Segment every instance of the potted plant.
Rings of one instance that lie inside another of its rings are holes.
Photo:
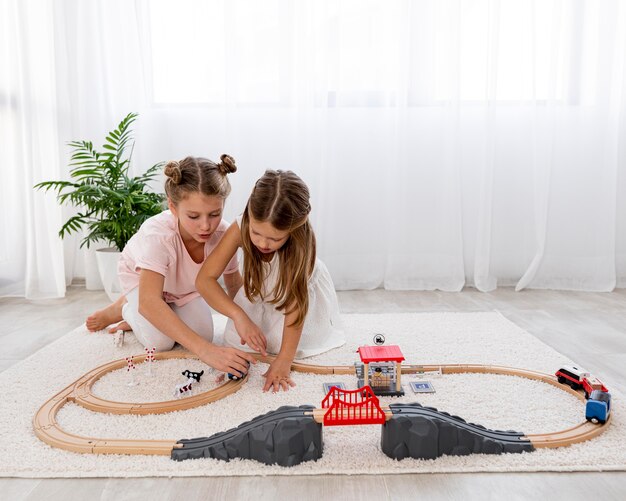
[[[154,181],[164,162],[155,164],[139,176],[129,177],[129,172],[134,144],[131,127],[138,115],[130,112],[119,124],[116,129],[108,133],[101,151],[96,151],[91,141],[75,141],[68,143],[72,150],[70,165],[70,181],[45,181],[35,185],[35,189],[54,190],[61,205],[70,204],[78,208],[78,212],[63,224],[59,232],[60,238],[83,229],[86,233],[79,247],[99,242],[104,242],[113,247],[97,250],[96,254],[103,285],[111,299],[115,300],[121,293],[117,279],[117,263],[121,251],[145,220],[163,210],[164,195],[147,191],[148,184]]]

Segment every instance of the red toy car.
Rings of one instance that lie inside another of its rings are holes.
[[[564,366],[555,373],[559,383],[564,384],[568,384],[572,389],[577,390],[581,388],[584,390],[585,396],[588,399],[592,391],[597,390],[604,392],[608,392],[608,389],[604,386],[600,380],[593,376],[588,372],[574,366]]]

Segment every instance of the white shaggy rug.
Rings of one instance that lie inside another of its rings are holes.
[[[92,368],[107,362],[144,351],[131,333],[122,348],[115,348],[112,336],[103,332],[90,335],[83,325],[0,375],[3,396],[0,408],[0,476],[31,477],[100,477],[349,474],[429,472],[573,471],[626,470],[626,431],[624,398],[613,391],[613,419],[608,431],[594,440],[564,448],[538,450],[524,454],[444,456],[434,460],[391,460],[380,451],[380,426],[325,427],[323,459],[291,467],[269,466],[250,460],[220,461],[212,458],[176,462],[164,456],[78,454],[50,447],[36,438],[30,425],[34,414],[45,401]],[[384,333],[388,344],[399,344],[410,364],[478,363],[513,366],[551,373],[570,361],[495,312],[479,313],[359,314],[343,315],[347,345],[304,362],[347,365],[357,360],[356,347],[372,343],[373,333]],[[67,431],[79,435],[103,438],[179,439],[206,436],[225,430],[282,405],[321,404],[323,382],[343,381],[349,390],[357,387],[352,376],[329,376],[293,373],[297,387],[286,393],[261,393],[263,363],[252,367],[250,378],[240,391],[220,401],[198,408],[161,415],[109,415],[92,412],[70,403],[57,414],[60,425]],[[437,391],[432,394],[413,394],[408,385],[416,376],[402,377],[406,395],[401,398],[382,397],[382,403],[415,401],[461,416],[468,421],[497,429],[511,429],[529,434],[563,430],[584,420],[583,403],[551,385],[516,377],[481,374],[428,376]],[[155,361],[152,378],[147,378],[141,363],[135,373],[140,385],[128,388],[125,369],[108,374],[95,385],[94,392],[103,398],[120,401],[155,401],[169,399],[175,385],[184,381],[180,371],[206,369],[199,390],[208,390],[214,383],[207,365],[191,360]],[[216,332],[223,330],[224,318],[216,317]],[[612,381],[604,381],[610,390]]]

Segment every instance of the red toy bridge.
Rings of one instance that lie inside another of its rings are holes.
[[[365,386],[355,390],[344,390],[333,386],[322,402],[322,408],[329,409],[324,415],[323,424],[327,426],[364,424],[384,424],[386,420],[386,416],[379,405],[379,401],[370,386]]]

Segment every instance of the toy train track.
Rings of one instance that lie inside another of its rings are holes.
[[[51,446],[82,453],[99,453],[168,455],[175,459],[183,459],[187,457],[223,457],[229,455],[219,445],[219,437],[236,440],[234,431],[246,427],[247,433],[263,420],[257,418],[234,429],[208,438],[187,440],[146,440],[110,439],[86,437],[65,432],[59,425],[56,419],[57,412],[68,402],[73,402],[92,411],[119,414],[156,414],[188,409],[216,401],[234,393],[241,388],[247,378],[228,381],[215,389],[179,400],[145,403],[129,403],[108,401],[93,395],[91,391],[94,383],[107,373],[124,367],[127,363],[122,359],[105,364],[90,371],[43,404],[32,419],[36,436]],[[601,434],[610,423],[610,419],[602,424],[593,424],[586,421],[574,427],[552,433],[527,435],[521,433],[487,430],[479,425],[461,425],[462,430],[469,427],[477,434],[500,443],[516,443],[529,444],[530,448],[566,446],[591,439]],[[554,376],[540,372],[503,366],[470,364],[449,364],[445,365],[402,365],[402,373],[419,373],[440,370],[443,374],[466,373],[489,373],[518,376],[551,384],[575,396],[584,402],[584,395],[560,384]],[[441,412],[414,404],[405,405],[398,411],[400,404],[381,406],[387,420],[399,413],[419,413],[444,422],[461,423],[460,419]],[[320,374],[355,374],[355,366],[325,366],[294,362],[291,369],[298,372]],[[303,406],[294,410],[284,411],[292,417],[283,421],[293,425],[293,417],[305,414],[313,417],[314,422],[321,423],[327,410]],[[183,351],[171,351],[153,355],[156,360],[179,358],[197,358]],[[274,460],[262,452],[256,459],[288,465],[299,463],[299,459]],[[256,359],[269,364],[275,357],[258,355]],[[312,453],[304,450],[301,457],[312,459]],[[321,445],[314,444],[315,453],[321,454]],[[136,357],[137,362],[144,362],[146,355]],[[268,417],[264,422],[280,422]],[[250,457],[243,454],[235,457]]]
[[[126,364],[124,360],[117,360],[101,366],[89,372],[74,384],[74,402],[92,411],[117,414],[156,414],[188,409],[216,401],[238,391],[243,383],[242,379],[234,380],[229,380],[218,388],[181,399],[168,401],[144,403],[135,403],[117,402],[105,400],[92,394],[91,390],[94,383],[107,373],[123,368]],[[153,355],[156,360],[190,358],[185,351],[170,351]],[[136,358],[141,362],[145,360],[145,355]]]
[[[239,390],[246,378],[230,380],[218,388],[183,399],[160,402],[140,403],[115,402],[102,399],[92,394],[91,390],[96,381],[108,373],[126,366],[126,361],[122,359],[99,366],[87,373],[46,402],[36,414],[33,421],[34,431],[39,438],[50,445],[75,452],[88,453],[137,454],[170,455],[173,447],[177,447],[176,440],[154,440],[102,439],[79,436],[65,432],[56,421],[57,412],[67,403],[72,402],[95,412],[119,414],[156,414],[188,409],[219,400]],[[154,358],[158,360],[188,358],[197,358],[178,350],[154,354]],[[138,362],[143,362],[147,355],[135,357]]]

